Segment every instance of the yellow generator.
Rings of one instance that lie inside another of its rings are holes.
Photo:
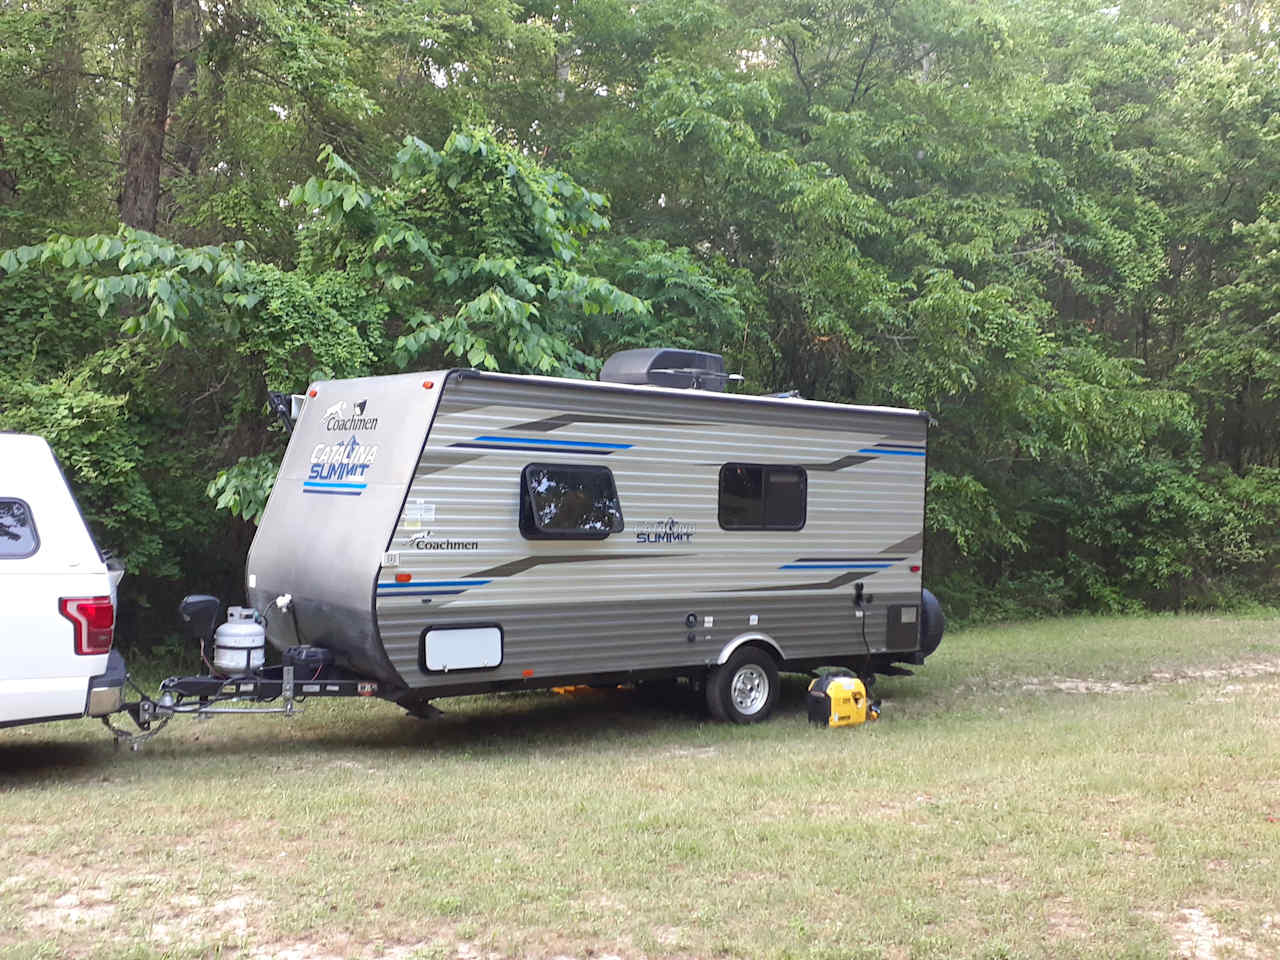
[[[809,686],[808,701],[808,716],[811,723],[834,728],[861,724],[879,716],[879,701],[869,704],[865,683],[856,677],[828,674],[815,679]]]

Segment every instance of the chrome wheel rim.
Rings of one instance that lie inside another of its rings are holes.
[[[750,716],[760,711],[768,700],[769,694],[769,678],[763,669],[755,664],[745,664],[733,676],[730,686],[731,699],[736,710],[744,716]]]

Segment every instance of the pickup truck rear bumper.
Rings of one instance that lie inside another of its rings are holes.
[[[126,670],[125,660],[118,650],[113,649],[109,652],[105,673],[90,678],[86,710],[87,716],[100,717],[120,711],[123,705]]]

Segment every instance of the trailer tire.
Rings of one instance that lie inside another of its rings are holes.
[[[725,663],[713,669],[708,675],[706,693],[708,708],[713,718],[741,724],[756,723],[767,719],[775,707],[780,692],[780,679],[777,663],[772,654],[762,648],[749,645],[736,650]]]
[[[921,653],[925,658],[934,653],[940,644],[945,627],[945,619],[939,601],[931,591],[922,589],[922,606],[920,622]]]
[[[720,722],[727,722],[728,718],[720,692],[720,685],[717,681],[718,674],[722,671],[724,667],[715,667],[708,671],[704,684],[704,691],[708,712],[713,720]]]

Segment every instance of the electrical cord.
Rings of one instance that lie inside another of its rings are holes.
[[[289,604],[289,610],[293,624],[295,638],[300,645],[305,645],[306,643],[302,636],[296,613],[296,604],[291,601]]]
[[[869,644],[866,625],[867,617],[867,611],[863,608],[864,598],[863,582],[856,583],[852,600],[855,612],[855,618],[861,622],[861,634],[869,667],[872,655]],[[865,601],[870,603],[870,597]]]
[[[866,623],[868,618],[866,610],[860,610],[861,614],[860,618],[861,622],[861,632],[867,659],[869,666],[872,656],[867,636],[867,630]]]

